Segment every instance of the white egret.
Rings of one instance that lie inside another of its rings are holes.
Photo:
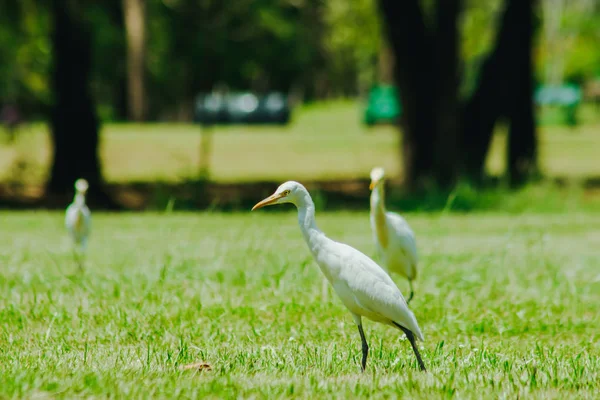
[[[372,190],[370,201],[370,219],[373,236],[382,267],[389,273],[394,272],[407,278],[410,286],[410,294],[407,301],[409,304],[414,295],[413,282],[417,276],[417,269],[418,259],[415,235],[411,228],[405,219],[396,213],[386,211],[385,205],[384,184],[385,173],[383,168],[377,167],[371,171],[370,191]]]
[[[78,179],[75,183],[75,194],[73,202],[66,208],[65,223],[66,227],[74,243],[74,253],[80,268],[83,268],[83,257],[87,247],[87,243],[91,228],[91,213],[86,204],[85,196],[89,186],[85,179]]]
[[[274,204],[291,203],[297,207],[299,225],[306,243],[321,270],[353,317],[360,334],[362,346],[362,370],[365,370],[369,347],[366,340],[362,325],[362,317],[394,327],[404,332],[411,344],[421,370],[426,370],[416,343],[416,339],[423,341],[423,336],[414,315],[408,306],[401,292],[389,276],[380,266],[367,256],[354,248],[328,238],[317,226],[315,220],[315,207],[310,195],[302,184],[292,181],[288,181],[279,186],[275,193],[256,204],[251,210]]]

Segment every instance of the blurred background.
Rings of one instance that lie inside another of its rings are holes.
[[[90,181],[90,206],[108,209],[237,209],[251,206],[285,180],[299,180],[312,190],[321,208],[368,208],[368,173],[374,165],[386,167],[392,206],[407,209],[460,209],[528,206],[533,195],[545,200],[550,190],[557,201],[540,201],[549,207],[576,193],[581,204],[598,203],[600,181],[600,2],[593,0],[215,0],[21,0],[0,0],[0,206],[9,208],[64,207],[72,198],[74,181],[81,176]]]

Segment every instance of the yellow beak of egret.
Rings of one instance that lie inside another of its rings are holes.
[[[376,181],[372,180],[369,186],[369,189],[372,190],[374,189],[378,182],[379,181]]]
[[[285,194],[281,193],[276,193],[264,199],[255,205],[252,209],[252,211],[270,205],[274,203],[281,198],[285,197]]]

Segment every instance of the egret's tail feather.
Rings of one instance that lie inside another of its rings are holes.
[[[424,342],[424,337],[420,329],[416,324],[415,322],[415,327],[412,329],[406,328],[399,324],[393,321],[392,320],[392,324],[397,327],[401,330],[406,333],[407,331],[412,333],[418,340]]]

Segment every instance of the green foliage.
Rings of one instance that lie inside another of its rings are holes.
[[[597,28],[600,26],[600,12],[590,18],[584,26],[584,30],[578,35],[573,38],[573,42],[566,53],[565,76],[566,80],[582,83],[587,79],[597,78],[600,74],[600,52],[598,49],[598,43],[600,43],[600,29]]]
[[[496,37],[498,26],[497,22],[503,10],[503,0],[490,0],[484,1],[470,0],[465,2],[465,10],[460,17],[459,23],[460,35],[460,48],[462,59],[462,67],[463,77],[461,82],[460,91],[463,97],[467,97],[475,90],[477,82],[479,70],[481,65],[488,53],[492,50]]]
[[[191,102],[198,91],[208,90],[216,83],[226,83],[234,89],[299,91],[308,99],[364,94],[378,79],[378,58],[384,43],[376,0],[234,0],[226,2],[211,0],[147,0],[147,28],[148,38],[146,59],[148,94],[151,115],[156,118],[172,118],[190,113]],[[52,28],[46,2],[0,0],[0,82],[0,101],[15,98],[30,115],[39,116],[51,101],[49,79],[52,57],[50,38]],[[599,25],[600,12],[585,0],[564,3],[556,40],[546,38],[547,21],[541,25],[536,54],[538,76],[543,79],[552,71],[563,71],[560,75],[570,81],[582,81],[600,74]],[[85,21],[94,37],[92,86],[102,119],[122,119],[125,114],[125,41],[122,2],[86,2]],[[492,46],[496,33],[496,21],[503,8],[503,0],[467,0],[460,18],[462,67],[464,75],[460,92],[466,96],[473,90],[481,62]],[[435,2],[423,1],[428,25],[434,22]]]
[[[307,24],[312,3],[306,2],[302,8],[293,2],[280,1],[275,4],[267,0],[258,1],[238,0],[230,2],[201,2],[189,0],[175,2],[153,2],[149,12],[155,24],[150,30],[149,57],[153,65],[150,71],[154,88],[164,94],[167,99],[175,102],[195,96],[198,91],[210,89],[213,83],[226,83],[233,89],[263,89],[265,85],[272,89],[289,90],[290,84],[302,79],[305,71],[315,64],[317,44],[310,35],[314,27]],[[164,104],[154,106],[158,110]]]
[[[558,2],[549,2],[545,0],[543,4],[548,2],[547,6],[542,14],[543,19],[540,29],[537,63],[538,76],[548,79],[560,80],[582,83],[586,80],[600,76],[600,51],[598,45],[600,38],[600,8],[595,1],[581,0]]]
[[[50,101],[49,75],[51,58],[50,33],[50,23],[46,9],[41,3],[31,0],[16,2],[5,0],[0,3],[0,59],[0,79],[3,83],[0,87],[0,104],[6,100],[19,102],[21,108],[31,112],[41,111]]]
[[[600,211],[599,197],[592,192],[588,192],[581,184],[575,183],[563,186],[550,182],[541,182],[533,183],[518,189],[511,189],[506,186],[498,185],[486,188],[477,187],[467,182],[460,182],[451,191],[431,190],[424,194],[408,194],[400,192],[391,192],[388,202],[390,209],[395,209],[409,211],[440,211],[444,213],[456,212],[495,211],[514,214],[527,213],[564,213],[582,211],[596,212]]]
[[[93,37],[92,72],[92,85],[100,117],[104,120],[113,120],[125,117],[125,75],[126,67],[125,58],[126,54],[121,7],[122,0],[117,2],[93,2],[88,6],[86,16],[86,23]]]
[[[357,88],[366,91],[377,79],[377,58],[383,40],[378,11],[376,7],[376,1],[370,0],[327,0],[325,11],[325,21],[327,25],[327,34],[325,38],[325,48],[328,53],[328,70],[330,78],[335,86],[345,89],[351,93],[355,92]]]
[[[364,320],[365,331],[371,352],[366,374],[360,373],[360,339],[354,323],[308,253],[297,226],[295,213],[263,212],[235,214],[94,214],[94,226],[86,272],[78,274],[62,224],[62,213],[3,213],[0,235],[0,398],[398,398],[521,398],[536,399],[595,398],[600,389],[600,345],[599,214],[578,211],[553,215],[521,214],[430,215],[414,213],[404,215],[417,233],[421,269],[412,306],[427,341],[419,344],[430,373],[418,372],[409,343],[394,329]],[[330,237],[355,246],[370,255],[374,254],[367,214],[363,213],[317,213],[318,224]],[[179,367],[202,361],[209,363],[213,371],[182,371]],[[408,283],[395,275],[399,287],[406,292]]]

